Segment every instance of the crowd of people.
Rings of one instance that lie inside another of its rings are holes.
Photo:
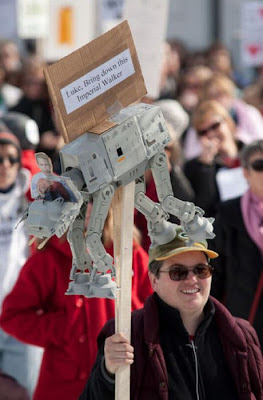
[[[36,243],[30,248],[26,225],[21,217],[29,202],[40,199],[50,202],[61,196],[66,202],[77,201],[61,176],[59,152],[65,143],[57,127],[43,72],[46,62],[37,54],[22,55],[14,42],[3,39],[0,43],[0,246],[1,250],[0,269],[0,399],[19,400],[78,400],[99,400],[114,399],[115,373],[119,366],[131,365],[131,400],[168,399],[190,400],[249,399],[262,400],[263,300],[263,67],[256,69],[254,82],[248,82],[234,69],[228,49],[218,42],[203,51],[189,51],[178,41],[166,42],[161,71],[159,97],[154,99],[146,96],[141,101],[159,106],[164,116],[171,140],[165,148],[173,195],[181,200],[191,202],[205,211],[205,217],[213,217],[215,237],[206,243],[196,243],[189,247],[179,220],[171,215],[169,219],[177,234],[171,242],[152,248],[145,217],[137,210],[134,216],[132,298],[132,333],[130,342],[123,333],[114,333],[114,300],[66,294],[72,262],[72,253],[65,234],[62,238],[52,237],[40,251]],[[111,208],[103,231],[102,240],[107,252],[113,256],[113,225]],[[145,192],[152,201],[159,202],[152,173],[148,169],[145,173]]]

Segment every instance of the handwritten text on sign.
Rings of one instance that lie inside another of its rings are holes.
[[[60,90],[63,99],[67,114],[71,113],[89,102],[126,79],[135,73],[134,67],[129,49],[127,49],[113,58],[76,80]]]

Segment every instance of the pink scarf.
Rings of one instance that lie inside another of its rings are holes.
[[[249,188],[242,197],[241,200],[241,209],[244,222],[247,231],[252,240],[253,240],[260,250],[263,258],[263,199],[252,193]]]

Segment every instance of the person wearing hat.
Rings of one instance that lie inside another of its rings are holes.
[[[98,337],[98,355],[89,379],[79,400],[102,400],[114,399],[115,373],[119,367],[131,365],[131,383],[130,387],[132,400],[166,400],[171,399],[182,400],[263,399],[262,385],[262,357],[257,336],[253,328],[247,321],[233,317],[222,304],[210,296],[210,291],[213,269],[209,263],[210,259],[218,257],[218,253],[208,249],[206,242],[191,244],[180,226],[176,226],[176,236],[171,242],[149,249],[149,277],[155,294],[148,297],[143,308],[132,313],[131,334],[131,345],[123,333],[115,333],[114,320],[108,321]]]
[[[29,249],[28,245],[29,237],[25,226],[23,222],[19,224],[21,216],[27,205],[26,194],[29,188],[30,182],[30,173],[28,170],[21,168],[21,150],[20,143],[16,136],[10,132],[0,132],[0,255],[0,311],[5,297],[12,289],[22,267],[29,255]],[[37,376],[42,354],[38,348],[30,346],[20,342],[0,329],[0,367],[5,373],[10,375],[14,378],[30,392],[34,387]]]
[[[5,125],[6,129],[0,129],[2,131],[7,131],[11,132],[16,136],[19,141],[21,148],[21,163],[22,167],[29,170],[32,176],[37,173],[41,170],[36,162],[35,155],[35,151],[37,146],[39,142],[39,130],[37,125],[35,121],[31,118],[26,115],[19,112],[6,112],[1,118],[1,123]],[[27,196],[30,201],[32,201],[29,190],[28,196]]]

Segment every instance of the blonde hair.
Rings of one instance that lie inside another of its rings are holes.
[[[224,106],[221,105],[218,101],[214,100],[206,100],[199,103],[199,104],[193,113],[192,118],[192,126],[198,131],[201,125],[203,125],[211,116],[215,116],[215,115],[220,117],[227,122],[232,133],[233,135],[235,132],[236,128],[235,123],[231,116]]]
[[[211,92],[218,93],[232,97],[236,96],[235,95],[236,87],[233,81],[226,76],[226,75],[219,73],[214,73],[212,77],[205,82],[202,89],[200,97],[201,100],[210,99],[211,97]]]

